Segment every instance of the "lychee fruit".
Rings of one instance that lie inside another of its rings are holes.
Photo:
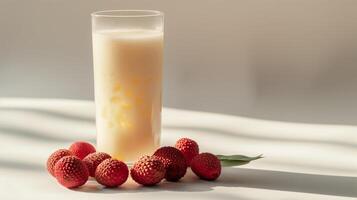
[[[187,166],[190,166],[192,159],[199,154],[199,149],[198,145],[194,140],[187,138],[180,138],[176,143],[175,147],[181,151],[184,156],[186,160]]]
[[[86,165],[88,169],[89,173],[90,176],[93,177],[95,176],[95,171],[98,165],[106,159],[110,158],[112,157],[108,154],[103,152],[95,152],[86,156],[83,160],[83,161]]]
[[[219,159],[214,155],[210,153],[202,153],[193,158],[193,159],[191,163],[191,168],[194,173],[199,177],[202,179],[211,181],[216,179],[220,176],[221,172],[221,164]]]
[[[55,164],[54,171],[54,173],[57,180],[60,184],[68,188],[73,188],[78,187],[86,183],[88,179],[89,175],[86,165],[80,159],[75,156],[66,156],[62,158]]]
[[[66,149],[60,149],[58,150],[57,150],[51,154],[47,161],[47,169],[49,173],[53,176],[55,176],[54,171],[54,167],[58,160],[59,160],[65,156],[73,155],[74,154],[70,151]]]
[[[165,176],[165,174],[166,170],[164,165],[160,159],[155,156],[143,156],[134,164],[130,171],[131,176],[134,181],[142,185],[149,186],[155,185],[156,184],[160,182]]]
[[[109,158],[100,163],[96,169],[95,173],[95,177],[98,183],[108,187],[116,187],[122,184],[127,180],[129,173],[129,171],[127,165],[123,162],[115,159]]]
[[[177,181],[185,175],[187,168],[186,161],[184,155],[177,149],[173,147],[165,146],[167,147],[162,147],[155,151],[154,156],[156,156],[162,161],[164,165],[166,170],[165,176],[165,180],[174,182]]]
[[[78,141],[74,143],[68,149],[76,156],[81,159],[82,159],[88,155],[88,154],[93,153],[96,151],[95,147],[91,144],[87,142],[82,141]]]

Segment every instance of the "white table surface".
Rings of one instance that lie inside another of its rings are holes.
[[[141,187],[130,180],[121,187],[116,189],[105,189],[92,180],[79,189],[71,190],[64,188],[48,175],[45,166],[48,155],[56,149],[66,147],[75,140],[87,140],[95,143],[94,102],[84,101],[36,99],[17,99],[1,98],[0,103],[0,200],[21,199],[47,200],[52,199],[74,199],[79,200],[104,199],[180,199],[184,198],[205,199],[239,199],[243,200],[268,199],[357,199],[357,126],[301,124],[260,120],[218,114],[163,108],[163,122],[162,141],[163,145],[173,145],[178,138],[185,136],[195,139],[199,144],[202,151],[208,151],[221,154],[244,154],[252,156],[263,153],[265,158],[244,166],[232,168],[224,168],[221,176],[216,182],[208,182],[197,179],[191,171],[178,183],[163,182],[157,187]]]

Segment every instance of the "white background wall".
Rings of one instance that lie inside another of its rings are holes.
[[[165,12],[165,67],[164,102],[165,106],[225,113],[267,119],[306,122],[357,124],[357,1],[351,0],[185,0],[176,1],[160,0],[155,1],[141,0],[102,0],[98,1],[84,0],[0,0],[0,97],[38,97],[88,99],[93,99],[93,74],[92,70],[90,13],[97,10],[110,9],[157,9]]]

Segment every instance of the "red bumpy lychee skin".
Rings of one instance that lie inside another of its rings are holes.
[[[54,170],[55,168],[55,176],[58,182],[62,185],[68,188],[73,188],[78,187],[86,183],[88,179],[89,175],[86,165],[80,159],[75,156],[66,156],[62,158],[55,164]]]
[[[51,154],[47,161],[47,169],[49,173],[53,176],[55,176],[54,171],[54,167],[58,160],[59,160],[65,156],[68,156],[73,155],[72,152],[66,149],[60,149]]]
[[[166,169],[165,178],[167,181],[171,181],[173,182],[177,181],[185,175],[186,173],[187,168],[186,161],[183,154],[177,149],[173,147],[165,146],[167,147],[162,147],[155,151],[154,156],[158,157],[163,163]]]
[[[149,186],[155,185],[156,184],[160,182],[165,176],[165,174],[166,170],[164,165],[160,159],[155,156],[143,156],[134,164],[130,171],[131,176],[134,181],[142,185]]]
[[[88,169],[89,173],[90,176],[93,177],[95,176],[95,171],[98,165],[105,160],[112,157],[108,154],[103,152],[95,152],[86,156],[83,160],[83,161],[86,165]]]
[[[88,155],[88,154],[93,153],[96,151],[95,147],[89,143],[87,142],[80,141],[73,143],[69,148],[69,150],[76,156],[81,159],[82,159]]]
[[[202,153],[193,158],[193,159],[191,163],[191,168],[194,173],[202,179],[211,181],[215,180],[220,176],[221,172],[221,164],[219,159],[214,155],[210,153]]]
[[[184,156],[186,160],[187,166],[190,166],[191,164],[192,159],[199,154],[199,149],[198,145],[195,141],[188,138],[180,138],[176,143],[175,147],[181,151]]]
[[[124,162],[114,159],[110,158],[105,160],[99,164],[95,172],[95,177],[98,183],[108,187],[116,187],[122,184],[127,180],[129,173],[128,167],[127,166]]]

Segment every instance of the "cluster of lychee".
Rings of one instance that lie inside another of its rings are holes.
[[[47,169],[50,174],[55,177],[60,184],[68,188],[73,188],[81,186],[87,182],[89,177],[94,177],[97,182],[107,187],[116,187],[125,183],[129,176],[129,172],[133,180],[139,184],[146,186],[156,185],[164,179],[174,182],[180,180],[186,173],[189,166],[195,174],[202,179],[207,180],[215,180],[220,176],[221,170],[220,160],[214,155],[210,153],[199,153],[199,146],[195,141],[188,138],[181,138],[176,142],[175,147],[168,146],[162,147],[156,150],[152,156],[143,156],[131,167],[130,171],[125,163],[119,160],[112,158],[109,154],[102,152],[97,152],[92,144],[85,142],[75,142],[67,149],[60,149],[51,154],[47,161]]]

